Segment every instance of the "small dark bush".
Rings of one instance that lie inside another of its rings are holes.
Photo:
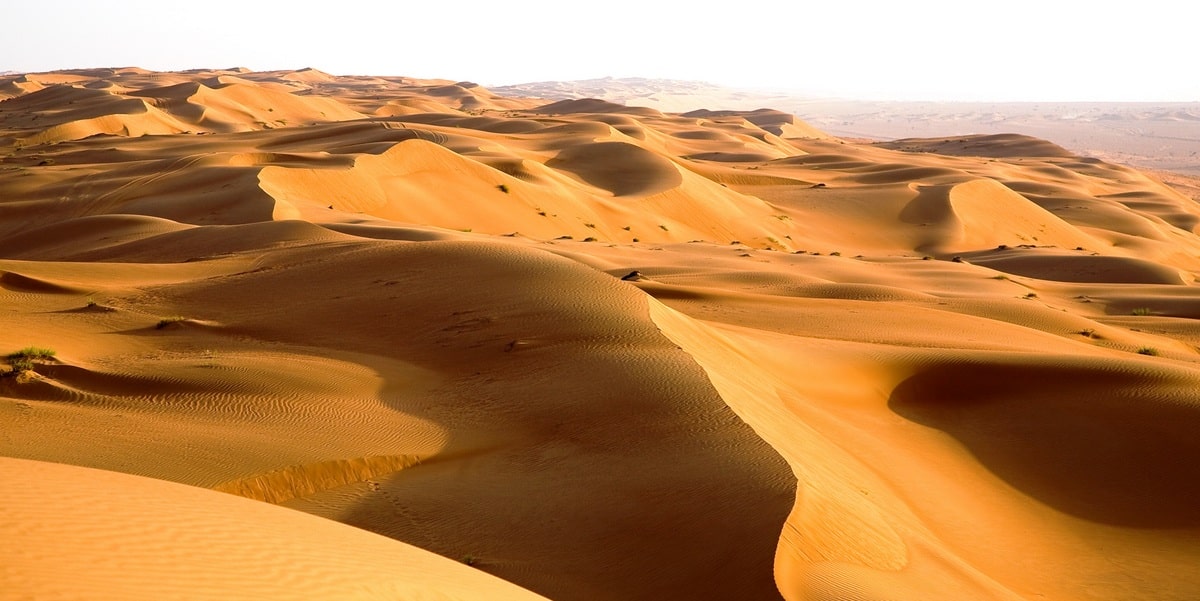
[[[181,316],[174,316],[176,317],[165,318],[161,319],[156,325],[156,329],[163,329],[169,326],[174,324],[179,323],[186,321],[186,318]]]

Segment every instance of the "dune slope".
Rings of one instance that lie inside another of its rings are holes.
[[[454,561],[378,535],[266,504],[164,481],[53,463],[0,458],[0,477],[5,515],[0,524],[5,540],[0,578],[13,599],[218,599],[239,598],[278,599],[545,599]]]
[[[0,81],[0,414],[0,474],[8,482],[2,528],[21,541],[0,564],[0,588],[21,598],[266,596],[607,599],[1191,600],[1200,595],[1199,481],[1200,355],[1196,183],[1074,155],[1051,142],[1012,134],[862,144],[831,137],[778,110],[706,110],[677,114],[589,99],[558,102],[498,95],[471,82],[233,69],[163,73],[124,68],[4,76]],[[76,582],[55,577],[64,561],[89,566]],[[265,592],[262,574],[276,574],[288,586]]]

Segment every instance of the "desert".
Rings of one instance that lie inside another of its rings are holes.
[[[982,134],[1020,134],[1053,141],[1075,154],[1153,171],[1160,179],[1171,180],[1177,173],[1193,178],[1200,174],[1200,101],[1037,101],[889,100],[822,96],[795,89],[730,87],[707,82],[658,78],[606,77],[583,80],[531,82],[491,87],[492,91],[511,96],[530,96],[558,100],[590,98],[678,113],[720,107],[724,109],[751,111],[767,107],[793,114],[822,131],[850,140],[894,141],[909,138],[960,137]]]
[[[15,599],[546,599],[568,601],[663,599],[810,600],[1192,600],[1200,594],[1200,294],[1200,181],[1183,172],[1144,170],[1021,133],[842,136],[779,108],[715,106],[676,112],[600,99],[505,95],[468,81],[229,68],[162,72],[128,66],[0,75],[0,372],[0,596]]]

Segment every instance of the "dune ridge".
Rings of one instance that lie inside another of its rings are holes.
[[[233,494],[256,500],[277,504],[293,499],[312,495],[320,491],[339,487],[358,482],[366,482],[374,478],[389,475],[420,463],[419,456],[400,455],[396,456],[380,456],[335,460],[300,466],[291,466],[261,474],[221,483],[210,487],[214,490]]]

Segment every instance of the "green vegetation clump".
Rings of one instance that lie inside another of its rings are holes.
[[[1138,308],[1134,308],[1131,312],[1132,315],[1137,316],[1147,316],[1152,314],[1151,308],[1146,307],[1140,307]]]
[[[53,359],[57,354],[54,350],[46,348],[30,346],[10,354],[6,357],[9,359],[26,358],[36,360],[46,360]]]
[[[1160,354],[1158,350],[1152,347],[1145,346],[1137,349],[1137,353],[1142,355],[1153,356],[1157,356]]]
[[[8,375],[18,375],[26,371],[34,370],[36,362],[52,360],[56,354],[54,350],[46,348],[31,346],[9,354],[6,357],[12,367]]]

